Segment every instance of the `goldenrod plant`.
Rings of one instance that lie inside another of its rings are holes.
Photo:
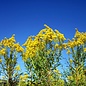
[[[86,70],[85,68],[86,64],[86,33],[84,32],[79,32],[77,28],[76,31],[76,32],[73,39],[72,40],[68,40],[67,45],[67,49],[66,47],[67,53],[69,56],[68,55],[69,59],[68,57],[69,63],[69,75],[67,76],[68,82],[68,86],[86,86],[86,81],[85,83],[86,77],[85,69]]]
[[[52,86],[52,84],[50,84],[54,82],[55,84],[53,86],[57,86],[55,85],[59,79],[58,77],[57,81],[54,81],[55,80],[57,80],[52,77],[54,77],[54,73],[53,70],[57,69],[57,68],[59,65],[60,64],[59,61],[61,54],[61,52],[63,48],[62,46],[64,46],[63,43],[66,38],[65,39],[64,35],[57,30],[54,30],[45,24],[44,26],[46,27],[40,31],[36,36],[32,36],[28,37],[27,41],[22,45],[25,46],[25,51],[23,53],[23,60],[24,62],[29,75],[29,82],[32,82],[28,85],[31,86],[33,84],[39,86],[37,85],[42,86]],[[53,80],[50,78],[50,75],[53,79]]]
[[[5,80],[7,80],[6,84],[7,82],[7,86],[10,86],[17,85],[15,84],[19,82],[17,81],[18,79],[17,80],[18,76],[18,72],[20,69],[19,64],[17,67],[17,60],[18,56],[17,56],[19,52],[20,54],[23,50],[23,49],[18,42],[17,44],[15,38],[15,37],[14,33],[11,38],[6,38],[6,37],[2,40],[0,42],[0,66],[2,74],[5,76]]]

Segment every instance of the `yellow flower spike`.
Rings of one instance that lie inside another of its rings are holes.
[[[73,80],[73,76],[68,76],[67,79],[69,80]]]
[[[6,53],[6,49],[4,48],[3,47],[0,51],[0,52],[1,55],[5,55]]]
[[[59,41],[63,41],[67,39],[65,38],[63,33],[62,35],[58,30],[57,30],[55,30],[55,32],[57,36]]]
[[[19,43],[15,44],[13,46],[16,50],[18,52],[23,52],[24,49],[19,45]]]
[[[57,49],[59,45],[57,44],[55,44],[55,49]]]
[[[20,80],[25,81],[28,79],[28,74],[25,74],[20,76]]]
[[[55,29],[55,33],[57,34],[61,33],[59,31]]]
[[[79,29],[75,28],[76,32],[74,37],[78,38],[81,34],[78,30]]]
[[[73,61],[71,58],[69,61],[72,65]]]
[[[44,24],[45,27],[49,29],[51,28],[47,25],[45,24]]]
[[[25,73],[24,76],[27,80],[28,77],[28,74]]]
[[[86,52],[86,48],[84,48],[84,52]]]
[[[9,41],[14,43],[15,42],[16,42],[15,38],[15,34],[14,33],[10,39],[9,37]]]
[[[68,47],[73,48],[76,46],[76,42],[74,41],[69,40],[67,44]]]
[[[5,37],[1,42],[1,44],[5,47],[12,47],[15,42],[16,42],[14,33],[10,39],[9,37],[9,39]]]
[[[20,65],[17,65],[15,68],[15,70],[19,71],[20,69]]]
[[[22,74],[20,77],[20,80],[24,79],[23,78]]]
[[[48,50],[47,53],[47,55],[51,53],[51,50]]]
[[[67,49],[67,45],[68,44],[64,43],[62,45],[64,49]]]
[[[54,72],[59,74],[61,72],[57,69],[55,69]]]
[[[0,63],[2,63],[2,59],[0,59]]]
[[[64,86],[64,80],[60,79],[57,81],[59,82],[59,86]]]

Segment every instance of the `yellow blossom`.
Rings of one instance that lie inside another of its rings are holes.
[[[0,63],[2,63],[2,59],[0,59]]]
[[[64,86],[64,80],[60,79],[58,81],[59,84],[60,82],[59,86]]]
[[[20,69],[20,65],[17,65],[15,68],[15,70],[19,71]]]
[[[65,43],[63,43],[62,46],[65,50],[67,48],[67,44]]]
[[[57,30],[55,30],[55,32],[57,36],[59,41],[61,42],[62,40],[62,43],[65,39],[66,41],[66,39],[63,34],[62,34]]]
[[[25,74],[20,76],[20,80],[25,81],[28,79],[28,74]]]
[[[76,32],[74,37],[75,37],[77,42],[77,46],[84,45],[82,44],[86,43],[86,33],[80,32],[76,29]]]
[[[86,48],[84,48],[84,52],[86,52]]]
[[[55,49],[57,49],[59,45],[57,44],[55,44]]]
[[[5,55],[6,53],[6,49],[4,48],[3,47],[0,51],[0,52],[1,55]]]
[[[7,38],[5,37],[1,42],[2,45],[6,47],[13,47],[13,45],[16,41],[15,40],[15,35],[13,34],[11,38]]]
[[[15,43],[16,42],[15,38],[15,34],[14,33],[10,39],[9,37],[9,42],[11,42]]]
[[[68,76],[67,79],[69,80],[73,80],[73,76]]]
[[[55,69],[54,72],[59,74],[61,72],[57,69]]]
[[[57,69],[54,70],[54,71],[58,76],[62,76],[59,70]]]
[[[68,40],[67,46],[70,48],[74,48],[76,45],[76,41],[74,41]]]
[[[28,59],[30,56],[30,58],[35,57],[38,51],[45,49],[46,44],[51,42],[55,42],[54,41],[59,39],[58,43],[59,42],[61,41],[61,42],[65,40],[65,39],[64,35],[59,32],[57,33],[51,28],[45,24],[44,26],[46,27],[40,31],[36,36],[30,36],[23,45],[24,46],[26,47],[24,52],[23,53],[23,58],[24,56],[23,60],[27,61],[25,60]],[[58,47],[60,48],[61,49],[62,49],[62,45]],[[57,44],[56,44],[54,48],[57,48]],[[46,52],[49,54],[50,52],[51,51]]]
[[[73,60],[71,59],[69,60],[72,65],[73,61]]]
[[[19,45],[19,43],[15,44],[13,46],[16,50],[18,52],[23,52],[24,49]]]
[[[81,34],[76,27],[76,32],[74,37],[78,38]]]

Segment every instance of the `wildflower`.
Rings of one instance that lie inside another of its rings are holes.
[[[73,80],[73,76],[68,76],[67,79],[69,80]]]
[[[19,71],[20,69],[20,65],[19,65],[15,67],[15,70]]]
[[[84,48],[84,52],[86,52],[86,48]]]
[[[2,59],[0,59],[0,63],[2,63]]]
[[[59,73],[61,72],[57,69],[55,69],[54,71],[55,73]]]
[[[76,32],[74,37],[78,38],[79,36],[80,38],[81,33],[79,32],[77,28],[76,27]]]
[[[64,49],[67,49],[67,45],[68,44],[64,43],[62,45]]]
[[[25,81],[28,79],[28,74],[25,74],[20,76],[20,80]]]
[[[69,61],[72,65],[73,61],[71,58]]]
[[[6,53],[6,49],[4,48],[3,47],[0,51],[0,52],[1,55],[5,55]]]
[[[55,49],[57,49],[59,45],[57,44],[55,44]]]
[[[12,43],[16,42],[15,38],[15,35],[14,33],[10,39],[9,37],[9,42],[14,42]]]
[[[13,46],[16,50],[18,52],[23,52],[24,49],[19,45],[19,43],[15,44]]]
[[[59,42],[62,41],[62,43],[65,39],[66,41],[66,39],[63,34],[62,34],[57,30],[55,30],[55,32],[58,38]]]

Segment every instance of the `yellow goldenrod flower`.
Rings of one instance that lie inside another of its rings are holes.
[[[57,69],[55,69],[54,72],[59,74],[61,72]]]
[[[57,44],[55,44],[55,49],[57,49],[59,45]]]
[[[4,48],[3,47],[0,51],[0,52],[1,55],[5,55],[6,53],[6,49]]]
[[[80,38],[81,33],[79,32],[77,28],[76,27],[76,32],[74,37],[78,38],[79,36]]]
[[[84,52],[86,52],[86,48],[84,48]]]
[[[76,46],[76,42],[74,41],[68,40],[67,46],[71,48],[74,48]]]
[[[20,80],[24,79],[23,78],[22,74],[20,77]]]
[[[58,38],[58,40],[63,42],[65,39],[66,41],[66,39],[63,34],[62,34],[57,30],[55,30],[55,32]]]
[[[65,43],[63,43],[62,46],[65,50],[67,48],[67,44]]]
[[[2,63],[2,59],[0,59],[0,63]]]
[[[19,45],[19,43],[15,44],[13,46],[16,50],[18,52],[23,52],[24,49]]]
[[[60,83],[59,86],[64,86],[64,80],[60,79],[57,81]]]
[[[11,38],[7,38],[5,37],[1,42],[1,44],[5,47],[12,47],[15,42],[16,42],[15,38],[15,34],[14,36],[13,34]]]
[[[25,49],[25,53],[24,51],[23,56],[26,56],[22,59],[26,61],[27,58],[28,60],[29,56],[31,58],[36,56],[37,52],[44,49],[47,43],[54,42],[54,41],[59,39],[58,43],[59,42],[61,41],[61,42],[65,40],[65,39],[64,35],[59,32],[56,33],[54,30],[45,24],[44,26],[46,27],[40,31],[36,36],[30,36],[27,40],[23,45],[23,46],[27,47]],[[62,45],[58,47],[58,48],[62,49],[63,46]],[[58,44],[56,44],[54,48],[57,48],[57,45]],[[48,54],[51,52],[49,51],[46,53]]]
[[[69,80],[73,80],[73,76],[68,76],[67,79]]]
[[[20,78],[21,81],[26,81],[28,78],[28,74],[23,74],[25,75],[21,75]]]
[[[15,38],[15,34],[14,33],[10,39],[9,37],[9,41],[14,43],[15,42],[16,42]]]
[[[15,68],[15,70],[19,71],[20,69],[20,65],[17,65]]]
[[[72,65],[73,61],[71,58],[69,61]]]

